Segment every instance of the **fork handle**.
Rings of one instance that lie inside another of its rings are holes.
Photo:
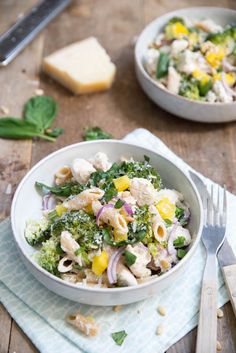
[[[224,279],[227,289],[230,300],[234,311],[235,317],[236,315],[236,264],[234,264],[232,265],[226,266],[222,268],[222,271]]]
[[[197,336],[197,340],[196,353],[216,353],[217,329],[217,286],[216,265],[216,261],[215,257],[208,257],[205,269],[204,274],[202,285],[201,297],[201,301],[199,313],[199,320]]]

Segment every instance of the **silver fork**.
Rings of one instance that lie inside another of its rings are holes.
[[[204,209],[205,225],[203,229],[202,238],[203,243],[206,249],[207,257],[202,282],[201,301],[199,313],[199,320],[197,336],[197,340],[196,353],[216,353],[217,329],[217,267],[216,256],[219,249],[223,243],[225,237],[226,217],[227,200],[226,199],[226,188],[222,190],[219,186],[216,194],[216,188],[212,185],[210,194],[206,195],[203,201],[204,205]],[[217,197],[216,207],[214,201]]]

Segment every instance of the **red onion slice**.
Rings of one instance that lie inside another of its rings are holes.
[[[56,202],[54,197],[50,192],[48,193],[47,194],[43,196],[42,203],[42,209],[45,210],[51,210],[55,208],[56,204]]]
[[[107,205],[102,206],[98,212],[96,216],[96,223],[98,227],[99,225],[99,220],[104,210],[108,208],[112,208],[115,206],[112,204],[105,204]]]
[[[123,206],[128,215],[132,216],[134,213],[130,205],[125,201],[124,202]]]
[[[226,81],[225,76],[225,74],[226,73],[222,72],[222,83],[227,93],[232,97],[236,97],[236,91],[235,91],[229,87],[229,86]]]
[[[122,247],[115,251],[114,251],[109,260],[107,271],[108,280],[110,284],[113,284],[117,282],[117,265],[120,258],[124,249],[124,247]]]

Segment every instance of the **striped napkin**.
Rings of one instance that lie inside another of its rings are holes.
[[[200,243],[191,260],[184,277],[180,280],[174,281],[171,286],[160,295],[134,304],[123,306],[120,312],[114,312],[111,307],[98,307],[86,305],[81,305],[58,296],[43,287],[27,270],[20,259],[14,243],[9,219],[0,224],[0,297],[3,304],[14,319],[35,345],[41,353],[63,353],[67,352],[74,353],[104,353],[113,352],[142,353],[164,352],[197,325],[197,314],[199,306],[199,296],[202,276],[205,260],[205,251]],[[157,152],[160,151],[171,159],[183,170],[187,171],[191,168],[165,146],[162,141],[144,129],[137,129],[125,137],[125,141],[141,145]],[[84,315],[92,315],[102,328],[100,334],[94,338],[87,338],[66,323],[64,319],[67,314],[79,310]],[[236,223],[233,213],[236,208],[236,197],[228,193],[228,223],[227,228],[229,241],[236,252],[236,239],[231,238],[236,232]],[[229,300],[226,291],[219,269],[219,286],[218,305],[221,306]],[[111,333],[124,330],[129,334],[121,346],[117,346],[111,337]],[[156,312],[159,305],[163,306],[167,312],[166,316],[161,316]],[[156,335],[156,329],[159,324],[163,324],[163,332],[161,336]],[[211,181],[204,178],[205,184],[210,185]]]

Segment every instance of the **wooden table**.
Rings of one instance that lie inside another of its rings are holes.
[[[140,88],[135,77],[133,55],[135,38],[146,24],[154,18],[168,11],[183,7],[205,5],[205,0],[118,0],[85,0],[83,1],[74,1],[71,6],[53,21],[34,42],[25,49],[8,67],[0,69],[0,105],[9,108],[10,114],[20,116],[24,101],[33,95],[38,87],[42,88],[46,94],[53,96],[59,103],[60,109],[56,125],[65,128],[65,133],[54,143],[42,141],[21,141],[1,140],[0,157],[0,219],[8,217],[13,194],[17,185],[28,169],[46,155],[66,145],[81,141],[84,127],[97,125],[112,133],[118,139],[137,127],[145,127],[158,136],[179,155],[192,166],[219,183],[225,183],[230,191],[236,193],[235,169],[236,165],[236,124],[207,125],[185,121],[175,117],[155,106],[145,95]],[[74,41],[78,41],[94,34],[108,51],[117,66],[117,75],[114,85],[109,92],[76,97],[40,73],[40,64],[43,56]],[[37,351],[4,308],[0,305],[0,353],[31,353]],[[236,321],[229,303],[224,306],[224,317],[218,321],[218,339],[222,342],[222,353],[236,353]],[[34,0],[0,0],[0,33],[4,30],[37,1]],[[196,330],[194,330],[167,351],[169,353],[194,353]],[[208,5],[236,8],[235,0],[208,0]],[[6,189],[11,185],[12,193],[6,195]]]

